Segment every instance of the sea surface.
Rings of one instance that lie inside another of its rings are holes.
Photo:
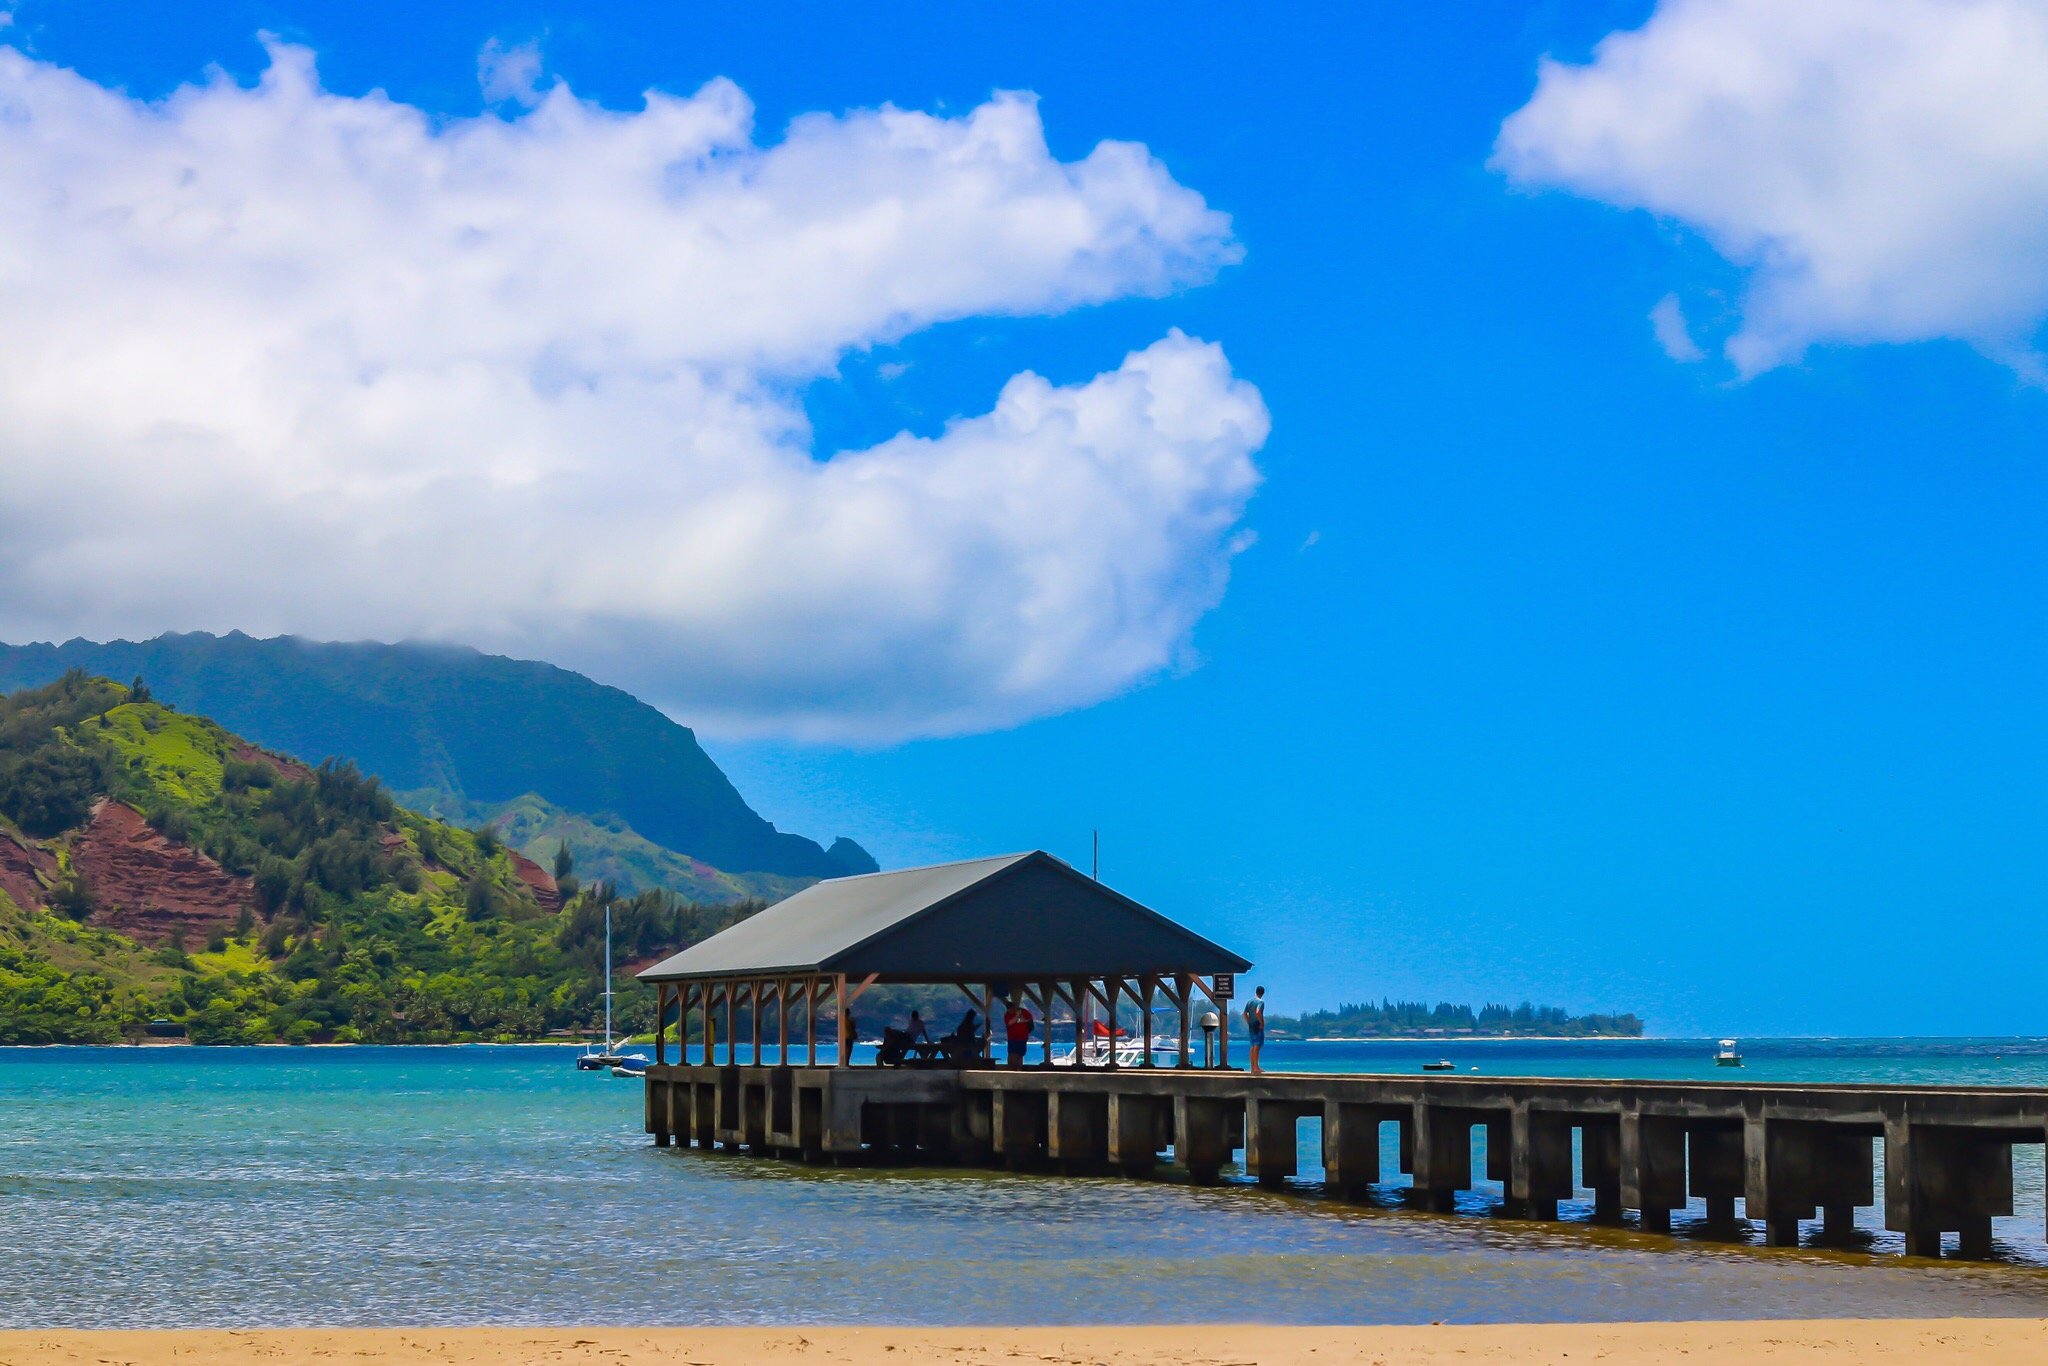
[[[1364,1206],[1326,1198],[1311,1164],[1288,1190],[946,1170],[840,1170],[654,1146],[642,1132],[639,1084],[573,1069],[570,1051],[536,1046],[384,1049],[0,1049],[0,1327],[137,1327],[382,1324],[1393,1322],[2048,1314],[2041,1148],[2017,1148],[2019,1214],[1998,1224],[1999,1264],[1904,1262],[1870,1210],[1868,1250],[1791,1252],[1705,1240],[1683,1218],[1673,1238],[1590,1226],[1580,1204],[1557,1226],[1494,1217],[1484,1190],[1447,1217],[1403,1210],[1394,1187]],[[1745,1040],[1743,1072],[1716,1071],[1711,1041],[1272,1044],[1266,1060],[1276,1070],[1409,1072],[1440,1056],[1481,1074],[2048,1086],[2048,1039],[1850,1040]],[[1303,1122],[1303,1159],[1314,1153],[1314,1122]]]

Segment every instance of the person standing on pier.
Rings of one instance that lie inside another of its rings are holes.
[[[1014,997],[1007,1000],[1003,1018],[1008,1049],[1006,1063],[1011,1068],[1022,1068],[1034,1024],[1033,1014]]]
[[[1249,1071],[1253,1074],[1261,1073],[1261,1056],[1265,1033],[1265,1021],[1264,986],[1258,986],[1255,991],[1255,995],[1244,1007],[1242,1013],[1247,1029],[1249,1053]]]

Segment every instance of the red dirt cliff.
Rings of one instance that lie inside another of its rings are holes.
[[[96,908],[91,922],[152,946],[167,942],[178,929],[195,949],[217,928],[231,928],[244,906],[252,903],[250,880],[232,875],[202,853],[157,833],[136,810],[118,801],[102,800],[72,848],[72,864],[89,886]]]
[[[9,834],[0,831],[0,890],[24,910],[44,907],[46,903],[43,881],[38,874],[53,881],[57,874],[56,859],[39,848],[25,847]]]
[[[563,903],[558,886],[551,874],[538,864],[515,851],[507,850],[517,877],[532,893],[538,905],[550,913],[559,911]]]

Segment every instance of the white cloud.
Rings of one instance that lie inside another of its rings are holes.
[[[493,104],[508,103],[530,108],[539,103],[542,96],[541,81],[544,67],[539,45],[535,42],[508,45],[497,39],[492,39],[481,49],[478,59],[479,85],[486,101]]]
[[[2035,337],[2048,315],[2048,4],[2038,0],[1666,0],[1642,29],[1607,36],[1586,66],[1544,61],[1534,97],[1502,127],[1494,163],[1523,186],[1556,188],[1680,221],[1750,274],[1739,327],[1724,348],[1740,371],[1752,373],[1796,359],[1812,344],[1961,339],[2021,369],[2032,369]]]
[[[854,350],[969,315],[1041,313],[1198,282],[1237,255],[1226,222],[1137,145],[1107,142],[1072,164],[1049,155],[1033,101],[1008,94],[955,119],[889,109],[799,118],[772,146],[754,140],[748,100],[724,81],[626,113],[600,110],[556,83],[518,117],[440,120],[379,94],[348,98],[320,90],[309,53],[280,44],[256,87],[217,78],[150,105],[0,47],[0,639],[239,628],[338,637],[457,639],[582,667],[722,732],[881,739],[993,727],[1101,699],[1178,661],[1194,621],[1220,597],[1268,416],[1216,347],[1173,333],[1083,385],[1017,375],[985,414],[859,452],[813,452],[796,391]]]
[[[1705,359],[1705,353],[1693,338],[1679,298],[1674,294],[1666,294],[1650,311],[1649,318],[1655,338],[1659,346],[1669,358],[1684,363],[1696,362]]]

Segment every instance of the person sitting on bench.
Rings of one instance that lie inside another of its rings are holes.
[[[950,1062],[965,1062],[978,1057],[981,1051],[980,1018],[975,1010],[970,1009],[955,1030],[937,1041],[938,1055],[942,1060]]]
[[[885,1026],[876,1058],[877,1065],[892,1067],[902,1066],[906,1063],[912,1038],[906,1031],[892,1026]]]

